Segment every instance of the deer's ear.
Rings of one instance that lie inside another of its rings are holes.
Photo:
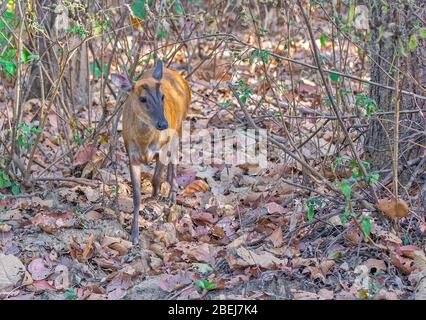
[[[155,80],[160,81],[162,79],[163,75],[163,62],[161,60],[157,60],[155,63],[152,74],[152,76]]]
[[[126,92],[130,92],[132,88],[132,84],[130,80],[125,76],[117,74],[111,74],[111,79],[113,84],[121,90],[125,91]]]

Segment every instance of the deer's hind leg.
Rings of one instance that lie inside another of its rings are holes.
[[[154,197],[158,197],[160,190],[162,182],[162,173],[165,166],[159,159],[158,155],[156,158],[156,165],[154,173],[152,180],[153,191],[152,194]]]
[[[176,164],[170,163],[168,165],[167,176],[167,180],[170,186],[169,198],[172,203],[176,203],[176,198],[178,187],[176,176]]]

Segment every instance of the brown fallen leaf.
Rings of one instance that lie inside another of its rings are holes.
[[[118,201],[119,210],[124,212],[131,213],[133,212],[133,199],[129,197],[123,196],[119,196]]]
[[[310,258],[307,259],[298,257],[296,258],[291,259],[292,267],[296,269],[298,268],[305,267],[313,265],[316,265],[316,259]]]
[[[49,214],[39,213],[33,218],[31,220],[33,225],[38,227],[44,231],[48,233],[52,233],[57,232],[60,228],[65,227],[73,227],[77,221],[73,212],[70,211],[65,213],[53,213]]]
[[[326,276],[331,269],[332,269],[335,264],[335,261],[333,260],[325,260],[320,263],[319,268],[320,268],[323,275]]]
[[[356,228],[354,227],[350,227],[346,233],[344,234],[344,238],[348,241],[353,245],[357,245],[359,242],[363,240],[363,236],[360,231]]]
[[[33,284],[34,280],[32,278],[30,273],[26,271],[24,277],[22,281],[22,285],[27,286]]]
[[[175,204],[170,207],[170,210],[167,215],[167,222],[169,223],[173,223],[177,221],[182,215],[182,206],[178,205]]]
[[[89,211],[86,215],[86,218],[89,220],[97,220],[102,218],[103,217],[102,213],[99,212],[94,210]]]
[[[362,264],[368,267],[370,273],[375,273],[378,271],[386,271],[386,265],[384,261],[383,260],[375,259],[368,259]]]
[[[300,290],[296,290],[292,289],[292,293],[294,298],[294,300],[321,300],[321,298],[318,294],[311,292]]]
[[[356,299],[355,295],[351,292],[344,291],[340,291],[340,292],[336,294],[335,299],[336,300],[354,300]]]
[[[243,247],[241,247],[236,250],[236,252],[240,258],[241,257],[248,265],[256,265],[266,269],[277,268],[287,265],[287,259],[282,260],[276,257],[270,252],[265,252],[257,253],[253,251],[247,249]]]
[[[411,259],[403,257],[396,252],[391,252],[390,255],[390,259],[393,265],[395,265],[403,274],[408,275],[414,270],[414,261]]]
[[[39,197],[33,197],[32,196],[31,201],[32,206],[38,206],[44,208],[51,208],[53,205],[53,200],[48,199],[44,199],[44,200]]]
[[[402,245],[403,242],[401,238],[396,235],[395,233],[385,230],[382,230],[379,226],[376,231],[375,229],[376,236],[381,239],[386,243],[391,243],[393,247],[395,245],[393,244]]]
[[[54,287],[58,290],[64,290],[68,289],[70,285],[69,280],[69,271],[67,266],[63,265],[60,265],[56,266],[54,271],[56,276],[54,279]]]
[[[323,283],[327,282],[326,281],[325,276],[319,267],[306,267],[302,272],[302,274],[306,274],[309,273],[311,277],[312,280],[316,281],[320,281]]]
[[[88,238],[88,240],[84,250],[81,257],[82,257],[82,260],[86,260],[87,257],[92,247],[94,238],[93,234],[91,233]]]
[[[37,280],[39,281],[34,281],[34,283],[32,285],[28,286],[28,290],[29,289],[36,292],[55,291],[56,291],[56,288],[50,284],[49,283],[48,281],[44,280]]]
[[[177,231],[175,226],[171,223],[165,223],[161,225],[160,224],[159,230],[155,230],[153,233],[157,242],[161,242],[162,243],[167,247],[174,244],[178,242],[177,234],[176,231]],[[190,222],[192,226],[192,221],[190,221]]]
[[[360,293],[364,293],[368,294],[369,287],[370,285],[370,281],[369,270],[367,266],[363,265],[359,265],[354,269],[354,273],[357,274],[357,275],[353,283],[352,289],[357,293],[360,294]]]
[[[275,248],[281,247],[282,246],[284,242],[283,239],[283,235],[282,230],[279,226],[277,229],[275,229],[269,237],[269,238],[272,242]]]
[[[86,260],[94,255],[95,249],[93,245],[93,236],[94,235],[90,234],[87,241],[87,244],[81,243],[81,240],[79,240],[75,237],[71,237],[70,248],[70,254],[72,258],[76,259],[80,262],[82,263],[86,261]]]
[[[191,242],[182,241],[176,244],[176,249],[182,252],[182,256],[199,262],[212,263],[213,258],[214,254],[212,246],[207,243],[198,244]]]
[[[11,230],[11,226],[9,225],[4,223],[0,223],[0,232],[1,232],[5,233],[10,231]]]
[[[394,292],[386,291],[385,289],[381,289],[376,293],[375,298],[377,300],[399,300],[399,299],[398,295]]]
[[[397,199],[390,199],[384,198],[386,199],[380,199],[377,204],[377,209],[381,211],[386,215],[389,217],[393,218],[397,217],[398,218],[402,218],[407,216],[409,212],[409,207],[407,203],[403,200],[401,199],[395,200]]]
[[[197,221],[210,223],[214,224],[213,223],[217,222],[218,219],[217,216],[214,216],[210,213],[205,211],[201,211],[200,210],[193,212],[191,215],[192,219]]]
[[[98,154],[99,152],[97,153],[95,153],[95,154],[89,162],[85,165],[83,170],[82,171],[81,178],[88,178],[91,173],[94,172],[100,167],[104,160],[104,158],[102,155]]]
[[[78,300],[106,300],[107,298],[106,294],[106,290],[103,288],[94,284],[89,284],[84,287],[75,289],[76,292],[78,297]]]
[[[195,232],[194,227],[195,227],[193,222],[189,215],[190,214],[185,214],[182,218],[177,221],[176,226],[176,233],[174,234],[178,235],[179,240],[181,240],[191,242],[193,238],[197,235]]]
[[[321,299],[328,300],[332,300],[334,297],[334,292],[330,290],[324,289],[324,288],[319,290],[318,295]]]
[[[280,205],[274,202],[270,202],[265,205],[265,207],[267,210],[269,214],[281,214],[285,213],[285,212],[284,208]]]
[[[164,279],[159,280],[159,285],[161,289],[168,292],[172,292],[185,286],[189,284],[190,284],[197,279],[197,275],[195,273],[188,271],[180,271],[175,275],[169,275]]]
[[[101,195],[99,190],[89,187],[83,187],[85,188],[80,188],[84,193],[86,197],[89,202],[95,202],[99,199]]]
[[[7,289],[11,289],[18,284],[20,280],[24,277],[25,271],[25,267],[20,260],[16,257],[12,255],[5,255],[0,252],[0,291]]]
[[[120,268],[121,266],[119,263],[112,259],[100,258],[93,258],[93,261],[102,268],[113,270],[116,270]]]
[[[83,165],[90,161],[95,154],[97,149],[95,145],[86,145],[88,146],[83,146],[79,149],[75,155],[73,162],[73,166],[75,167],[76,166]]]
[[[198,179],[197,179],[186,186],[184,190],[182,192],[182,196],[191,196],[195,195],[196,192],[206,192],[209,190],[209,186],[208,185],[204,180]]]
[[[108,300],[118,300],[122,298],[127,294],[127,290],[133,285],[131,279],[130,275],[121,272],[115,275],[115,276],[110,282],[107,286],[106,291],[107,289]]]
[[[186,187],[187,185],[195,180],[197,172],[192,170],[188,171],[177,177],[177,180],[178,186],[182,187]]]
[[[228,204],[224,204],[224,205],[218,208],[217,212],[219,216],[234,216],[238,213],[237,212],[236,208],[232,205]]]
[[[249,234],[245,233],[244,234],[237,238],[227,245],[228,250],[229,249],[233,248],[237,248],[246,243],[248,235]]]
[[[119,238],[105,236],[103,241],[102,243],[102,247],[105,248],[107,247],[111,249],[116,251],[119,255],[123,255],[127,254],[132,247],[132,243],[126,240]]]
[[[33,280],[42,280],[47,278],[51,273],[51,268],[48,267],[44,259],[40,258],[39,258],[32,260],[30,264],[28,266],[28,270],[31,274]]]
[[[195,74],[199,80],[200,79],[204,80],[208,82],[212,80],[227,81],[231,80],[232,76],[225,62],[221,63],[221,61],[218,61],[214,63],[206,63],[201,66],[195,73]]]

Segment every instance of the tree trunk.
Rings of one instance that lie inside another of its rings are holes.
[[[386,85],[395,87],[395,82],[386,73],[397,79],[396,66],[401,72],[399,76],[399,85],[404,90],[424,96],[426,95],[426,41],[419,36],[419,25],[423,27],[426,16],[424,0],[414,0],[412,1],[388,1],[387,10],[383,5],[385,1],[370,1],[371,55],[372,59],[371,80]],[[420,112],[410,113],[400,113],[399,126],[399,136],[398,169],[400,185],[408,187],[419,185],[420,191],[424,185],[426,165],[424,153],[425,139],[425,124],[424,111],[426,107],[426,100],[415,98],[409,95],[402,94],[400,100],[400,111],[416,110]],[[365,150],[366,160],[371,163],[373,168],[380,171],[382,181],[386,184],[392,180],[392,155],[395,145],[394,133],[395,127],[394,114],[374,117],[369,124],[365,142]],[[396,108],[396,95],[395,91],[375,86],[370,86],[370,97],[376,101],[378,111],[395,112]],[[415,46],[415,38],[419,43]],[[411,48],[409,46],[411,36]]]

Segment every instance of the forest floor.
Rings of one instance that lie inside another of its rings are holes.
[[[345,208],[345,202],[323,186],[308,181],[307,188],[287,183],[291,181],[305,181],[304,169],[275,148],[268,147],[268,168],[262,168],[248,163],[232,166],[220,164],[178,165],[178,182],[180,189],[176,206],[150,197],[153,166],[144,166],[141,187],[143,197],[140,219],[140,246],[132,246],[129,237],[133,206],[127,159],[121,137],[115,140],[109,131],[102,132],[99,146],[80,144],[73,159],[62,153],[63,141],[57,138],[59,120],[53,109],[48,116],[48,123],[36,152],[33,173],[37,182],[35,187],[21,190],[19,195],[3,195],[0,199],[0,275],[0,298],[9,299],[409,299],[426,295],[425,221],[415,214],[401,220],[398,228],[375,209],[357,208],[358,212],[371,218],[371,241],[367,241],[356,222],[339,219]],[[302,142],[321,126],[321,132],[300,149],[310,164],[332,182],[337,174],[331,171],[332,160],[337,156],[350,158],[350,154],[331,122],[306,116],[315,112],[330,113],[329,108],[324,111],[324,101],[318,76],[314,72],[299,76],[294,65],[294,80],[298,83],[294,98],[287,92],[283,94],[287,102],[298,101],[300,119],[286,121],[296,145]],[[219,58],[216,64],[207,63],[192,77],[193,102],[188,116],[194,129],[236,128],[245,125],[244,116],[225,83],[235,76]],[[40,101],[33,100],[24,105],[24,121],[29,124],[39,120]],[[257,124],[268,128],[270,134],[287,139],[281,124],[265,116]],[[259,74],[264,71],[261,64],[251,63],[247,60],[237,66],[238,76]],[[306,202],[319,194],[324,196],[322,205],[315,206],[313,217],[307,218]],[[287,69],[272,59],[269,72],[281,72],[286,86],[290,85]],[[99,119],[102,109],[95,91],[91,119]],[[310,56],[309,45],[301,43],[295,59]],[[77,110],[82,125],[89,129],[87,109]],[[263,98],[270,108],[274,99],[251,93],[248,100],[259,101]],[[261,93],[266,83],[252,82],[251,86]],[[419,199],[412,193],[412,210],[417,211]],[[116,104],[110,97],[106,97],[111,112]],[[355,129],[349,132],[355,142],[359,137]],[[276,50],[271,45],[264,43],[264,49]],[[166,196],[168,185],[164,183],[162,193]],[[253,110],[256,104],[249,102],[249,109]],[[362,154],[362,146],[357,144],[358,151]],[[330,49],[323,56],[330,58]]]
[[[170,205],[168,201],[152,199],[150,179],[153,173],[153,166],[145,166],[141,184],[143,197],[140,219],[141,244],[135,248],[128,240],[133,208],[126,156],[120,139],[115,161],[105,166],[100,165],[108,156],[106,149],[82,146],[73,161],[72,174],[75,178],[56,179],[41,183],[31,192],[15,196],[8,196],[0,200],[1,213],[0,246],[4,254],[0,259],[8,276],[17,270],[25,273],[21,286],[1,294],[6,299],[277,299],[411,299],[425,271],[424,240],[421,233],[411,233],[412,245],[404,246],[403,234],[392,231],[391,224],[373,215],[371,235],[376,241],[374,245],[367,242],[355,224],[343,224],[339,218],[340,208],[317,212],[314,219],[307,221],[304,201],[311,195],[286,183],[284,179],[302,172],[292,163],[276,163],[263,170],[247,164],[238,166],[210,165],[187,165],[178,167],[178,181],[180,189],[176,205]],[[213,105],[204,116],[202,101],[195,99],[189,117],[193,119],[196,127],[205,128],[220,112],[215,113]],[[43,163],[55,152],[47,135],[41,145],[44,150],[37,162]],[[58,164],[55,177],[68,170],[64,165]],[[306,136],[314,129],[305,121]],[[164,183],[162,190],[163,195],[167,194],[168,184]],[[425,225],[417,224],[418,230],[425,229]],[[29,108],[27,116],[34,114]],[[55,123],[52,116],[52,131]]]

